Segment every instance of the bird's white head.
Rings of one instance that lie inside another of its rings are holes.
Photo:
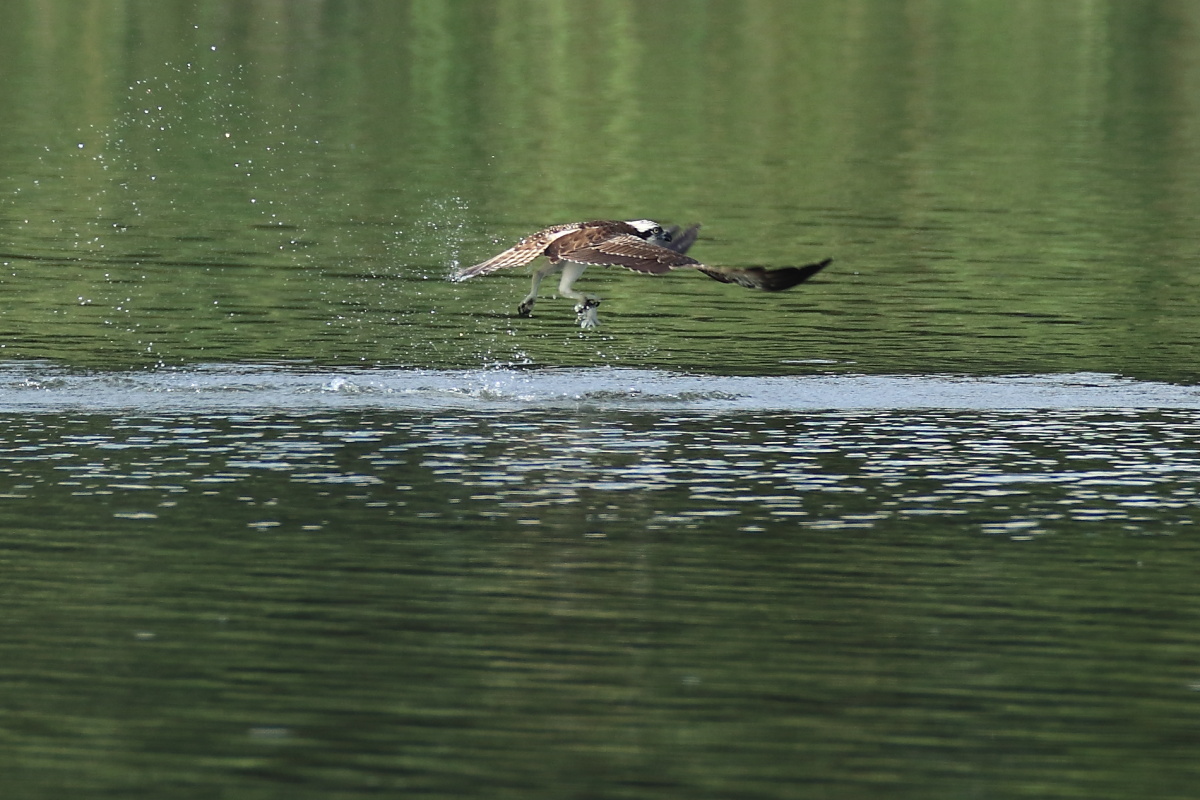
[[[658,223],[652,220],[644,219],[628,220],[627,224],[634,228],[644,239],[653,240],[670,241],[670,235],[664,231],[663,227]]]

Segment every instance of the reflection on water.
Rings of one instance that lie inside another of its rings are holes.
[[[796,785],[837,784],[836,797],[892,796],[895,786],[939,784],[951,797],[1037,783],[1041,796],[1134,796],[1146,782],[1194,787],[1196,760],[1181,756],[1196,736],[1200,675],[1195,666],[1194,523],[1200,508],[1200,416],[1195,409],[889,410],[730,413],[590,408],[334,410],[97,415],[81,412],[0,416],[0,555],[6,570],[5,674],[21,691],[8,706],[5,783],[27,797],[98,788],[145,796],[177,783],[193,793],[268,791],[282,781],[303,797],[376,789],[441,797],[494,796],[498,784],[521,796],[641,796],[795,796]]]
[[[1078,523],[1121,521],[1127,529],[1162,534],[1165,526],[1190,525],[1197,506],[1197,410],[1075,409],[1044,411],[879,409],[713,415],[682,406],[616,410],[593,404],[550,411],[508,407],[497,417],[486,398],[480,410],[418,411],[409,403],[403,416],[376,409],[341,426],[342,409],[311,409],[285,416],[246,410],[244,418],[218,413],[146,420],[121,418],[97,431],[96,416],[11,418],[6,473],[16,487],[8,499],[35,499],[42,491],[121,497],[124,511],[149,519],[187,514],[178,497],[218,483],[252,487],[268,473],[272,481],[348,487],[371,508],[405,509],[419,504],[422,518],[483,516],[541,525],[535,509],[584,504],[592,510],[633,500],[639,527],[654,530],[707,517],[731,517],[742,530],[782,521],[807,527],[866,528],[909,518],[943,518],[987,532],[1020,535],[1075,528]],[[612,533],[622,530],[614,511],[600,514],[592,527]]]

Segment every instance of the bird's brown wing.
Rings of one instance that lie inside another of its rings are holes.
[[[659,274],[682,267],[699,267],[700,263],[684,254],[650,242],[630,233],[606,238],[561,252],[558,257],[566,260],[589,265],[620,266],[643,273]]]
[[[823,261],[799,267],[786,267],[768,270],[762,267],[730,268],[700,265],[695,268],[713,279],[726,283],[732,283],[746,287],[768,291],[781,291],[802,283],[822,270],[832,262],[831,257]]]
[[[579,228],[579,223],[568,223],[547,228],[522,239],[514,246],[483,262],[458,270],[451,276],[453,281],[462,281],[475,276],[487,274],[500,269],[523,266],[529,263],[544,253],[548,245],[557,239]]]
[[[561,254],[563,259],[591,265],[622,266],[638,272],[660,274],[679,268],[693,268],[718,281],[766,291],[781,291],[800,284],[819,272],[831,263],[831,259],[799,267],[786,267],[768,270],[762,267],[714,267],[703,264],[683,254],[632,235],[622,235],[597,241]]]

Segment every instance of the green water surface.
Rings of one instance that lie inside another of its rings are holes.
[[[517,367],[532,384],[559,368],[610,367],[732,376],[1106,374],[1192,386],[1199,380],[1200,5],[1165,0],[475,1],[6,0],[0,12],[0,391],[18,386],[24,406],[0,408],[0,797],[152,798],[1195,798],[1200,780],[1200,607],[1195,589],[1200,470],[1195,408],[940,410],[935,380],[919,407],[723,413],[672,396],[635,407],[639,390],[550,409],[471,392],[428,409],[160,408],[97,412],[83,395],[40,409],[32,399],[66,371],[119,396],[122,377],[207,369],[343,370],[361,385],[374,370]],[[455,285],[446,277],[550,223],[606,217],[704,224],[692,255],[716,265],[779,267],[835,258],[817,279],[785,294],[755,293],[684,272],[658,277],[591,267],[578,286],[604,296],[599,331],[580,332],[568,301],[544,297],[531,319],[514,315],[529,279],[518,269]]]
[[[442,367],[511,361],[546,365],[616,363],[749,374],[797,371],[794,362],[821,358],[863,372],[1106,372],[1189,381],[1195,378],[1196,313],[1197,117],[1189,6],[1175,3],[697,2],[87,3],[9,2],[1,12],[0,257],[5,355],[103,367],[274,359]],[[783,266],[834,256],[836,264],[814,283],[778,297],[749,293],[686,273],[654,278],[593,267],[581,285],[606,297],[603,333],[580,342],[568,303],[545,301],[533,321],[513,318],[526,278],[506,273],[456,286],[443,280],[455,266],[482,260],[526,233],[552,223],[601,216],[704,224],[694,255],[716,264]]]

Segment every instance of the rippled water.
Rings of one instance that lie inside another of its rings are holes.
[[[74,409],[98,412],[216,411],[247,410],[258,412],[366,409],[444,411],[517,410],[549,408],[607,411],[623,410],[738,413],[772,411],[879,409],[1148,409],[1200,407],[1200,388],[1093,374],[1000,377],[819,375],[801,376],[714,376],[619,368],[436,370],[354,369],[330,370],[280,366],[225,365],[112,373],[64,370],[52,364],[21,362],[0,365],[0,409],[44,413]]]
[[[985,531],[1016,533],[1120,519],[1131,530],[1163,533],[1159,526],[1190,525],[1196,511],[1197,427],[1200,397],[1194,389],[1085,376],[982,380],[853,378],[721,379],[616,370],[446,373],[369,371],[336,375],[265,368],[109,375],[33,375],[22,365],[0,379],[0,411],[9,415],[8,479],[26,488],[76,486],[125,497],[167,498],[210,483],[254,483],[263,472],[298,482],[378,488],[394,511],[418,496],[427,506],[470,502],[483,516],[540,524],[535,508],[580,502],[582,496],[662,495],[651,527],[699,517],[729,516],[739,530],[786,518],[805,525],[865,527],[914,516],[970,519]],[[113,416],[105,432],[97,432],[98,412]],[[135,513],[158,517],[152,502]],[[17,490],[8,499],[37,500]]]
[[[1152,783],[1174,798],[1191,791],[1200,679],[1196,666],[1195,527],[1200,500],[1200,413],[1193,402],[1160,409],[1164,389],[1091,376],[989,382],[896,381],[899,397],[882,406],[879,382],[839,381],[842,403],[781,410],[779,388],[732,380],[743,396],[684,398],[697,379],[661,375],[651,398],[620,390],[634,375],[569,374],[576,396],[554,375],[383,374],[366,406],[350,409],[339,392],[366,377],[253,370],[158,376],[89,375],[6,388],[0,399],[0,554],[6,566],[7,671],[22,688],[9,707],[6,781],[32,794],[108,785],[147,796],[177,781],[264,791],[299,780],[307,793],[386,790],[489,797],[497,784],[590,796],[592,786],[636,786],[635,796],[707,795],[792,796],[793,786],[836,782],[839,796],[873,796],[932,781],[953,795],[1030,782],[1057,796],[1104,796]],[[996,394],[1032,390],[1043,398],[1038,411],[1003,407]],[[102,415],[85,409],[80,391],[108,405]],[[207,776],[190,777],[195,753],[205,753]]]

